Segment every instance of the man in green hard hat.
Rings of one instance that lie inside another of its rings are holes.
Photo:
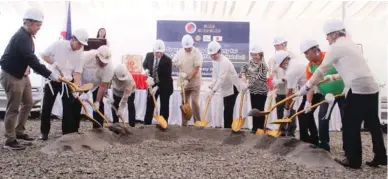
[[[339,106],[341,117],[341,122],[342,122],[344,107],[345,97],[339,97],[332,103],[324,103],[320,105],[319,112],[319,136],[320,142],[319,147],[325,150],[330,151],[330,147],[329,143],[330,139],[329,132],[329,120],[334,106],[336,102]],[[344,84],[342,80],[332,80],[338,73],[332,64],[329,70],[325,74],[324,79],[329,79],[329,81],[318,85],[317,90],[311,90],[307,95],[307,99],[306,103],[305,108],[311,106],[312,100],[314,104],[313,96],[315,97],[320,96],[319,101],[325,100],[325,95],[330,94],[336,95],[342,93],[344,89]],[[317,69],[324,59],[325,53],[320,50],[318,43],[314,40],[304,40],[300,46],[301,50],[305,55],[309,62],[306,68],[306,77],[308,81],[316,69]],[[313,113],[313,111],[305,111],[309,112]]]

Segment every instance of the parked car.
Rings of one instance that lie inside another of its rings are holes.
[[[34,119],[40,116],[41,107],[41,103],[43,96],[43,88],[44,84],[43,77],[33,72],[32,68],[31,71],[30,75],[29,75],[32,87],[32,95],[34,103],[34,105],[32,109],[29,117]],[[6,96],[6,94],[4,89],[0,84],[0,119],[4,119],[6,108],[8,102]],[[1,70],[0,68],[0,72],[1,74]]]

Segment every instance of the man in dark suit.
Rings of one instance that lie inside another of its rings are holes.
[[[160,94],[160,115],[164,117],[168,122],[169,114],[169,103],[170,97],[173,92],[173,81],[171,76],[172,74],[172,62],[171,58],[164,54],[165,48],[165,43],[161,40],[157,40],[154,46],[154,51],[147,53],[145,59],[143,63],[143,68],[150,74],[146,82],[151,83],[152,87],[151,93],[154,94],[156,99]],[[150,125],[152,121],[154,109],[154,103],[150,92],[147,98],[147,105],[145,117],[144,122],[145,125]]]

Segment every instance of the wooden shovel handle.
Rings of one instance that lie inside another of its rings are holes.
[[[89,115],[85,106],[81,99],[78,97],[77,98],[77,99],[81,105],[84,111],[86,116],[91,120],[96,123],[101,127],[103,126],[99,123],[99,122]]]
[[[270,110],[268,110],[269,112],[273,111],[277,107],[282,104],[288,101],[289,100],[290,100],[297,96],[296,92],[295,94],[292,95],[282,100],[277,103],[272,107],[271,106]],[[320,81],[317,85],[321,84],[328,81],[329,80],[324,80]]]
[[[147,87],[149,88],[149,92],[152,97],[154,103],[155,109],[158,115],[159,115],[157,102],[154,94],[152,94],[152,86]]]
[[[96,108],[93,103],[89,100],[86,101],[88,102],[90,106],[92,106],[93,109],[96,113],[97,111],[97,115],[98,114],[107,122],[108,126],[110,123],[107,119],[99,110],[99,109]]]
[[[308,108],[309,109],[313,109],[317,107],[322,104],[328,102],[325,100],[322,101],[313,105]],[[291,121],[297,116],[305,112],[307,109],[303,110],[302,110],[296,113],[292,116],[290,118]],[[339,94],[334,96],[336,97],[334,98],[340,97],[345,95],[343,94]]]
[[[269,112],[273,111],[277,107],[282,104],[288,101],[289,100],[290,100],[297,96],[297,94],[294,94],[280,101],[270,108],[268,111]]]
[[[210,104],[211,98],[209,95],[206,100],[206,103],[204,112],[201,120],[204,120],[206,116],[209,104]]]
[[[125,122],[123,118],[121,117],[123,116],[118,115],[118,111],[116,107],[113,105],[111,105],[112,108],[115,112],[117,116],[121,119],[122,123],[124,126],[125,128]]]
[[[242,118],[242,112],[244,99],[245,93],[241,92],[240,95],[240,100],[239,113],[239,117]]]
[[[186,104],[185,91],[184,86],[183,82],[184,84],[184,82],[183,78],[179,77],[181,82],[181,88],[182,92],[183,104]]]

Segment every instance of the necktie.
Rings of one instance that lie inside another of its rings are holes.
[[[158,73],[157,74],[159,60],[160,59],[156,58],[155,57],[154,62],[155,60],[153,68],[153,73],[152,73],[156,83],[158,83],[159,82]]]

